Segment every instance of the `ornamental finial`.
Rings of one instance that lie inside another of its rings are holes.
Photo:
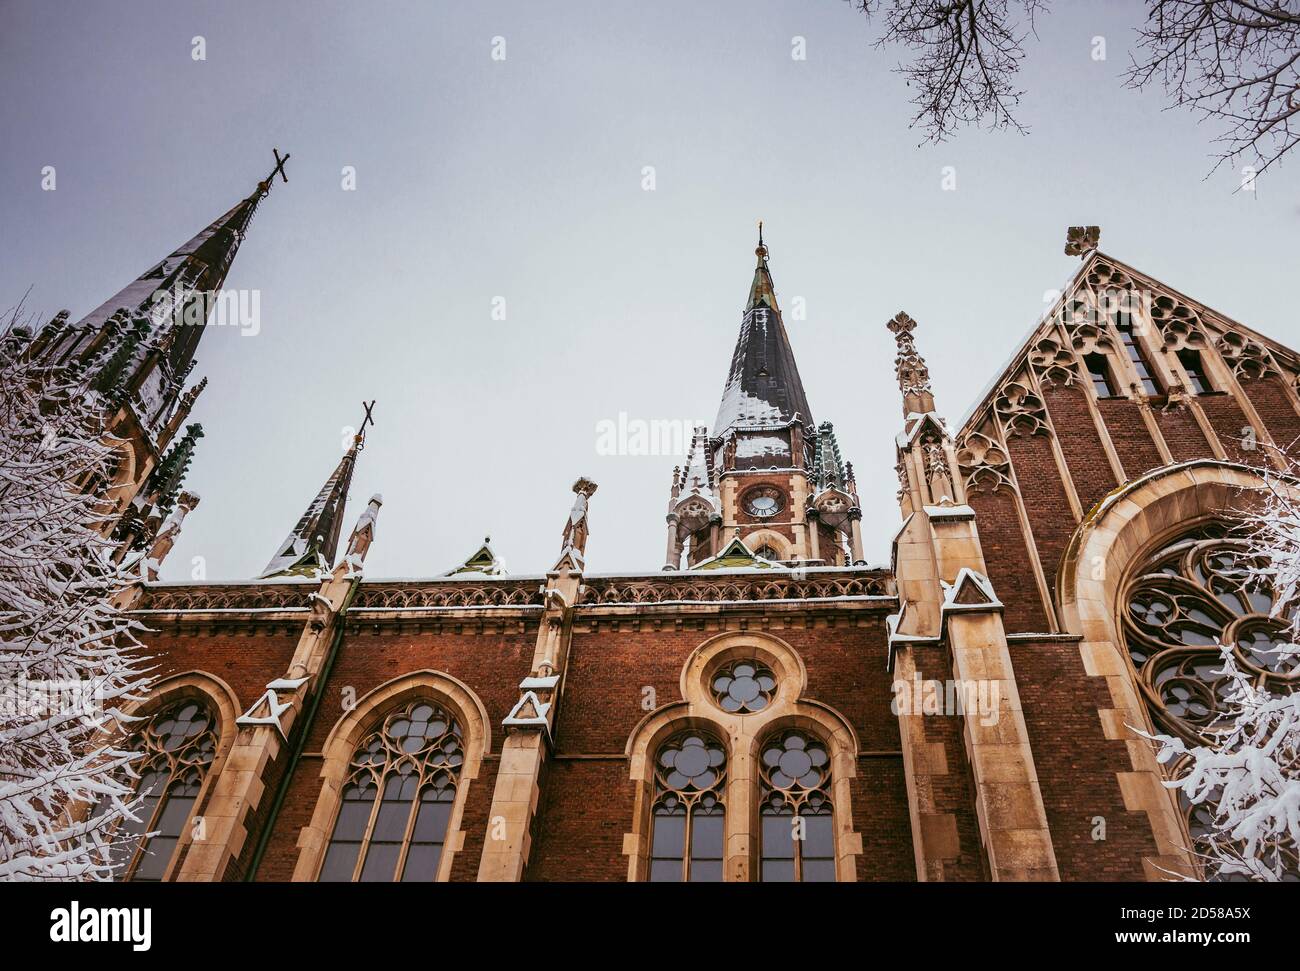
[[[1072,226],[1068,228],[1064,251],[1066,256],[1085,256],[1090,252],[1098,248],[1100,236],[1100,226]]]
[[[905,414],[930,412],[934,409],[928,366],[916,347],[913,333],[917,322],[906,313],[900,311],[886,326],[894,334],[898,350],[896,357],[896,376],[903,395]]]

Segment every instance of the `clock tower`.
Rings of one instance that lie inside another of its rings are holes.
[[[860,512],[851,465],[842,461],[831,423],[815,424],[778,305],[760,225],[757,262],[726,384],[711,434],[703,427],[697,428],[686,465],[675,470],[668,514],[667,570],[745,565],[798,566],[845,565],[861,561]]]

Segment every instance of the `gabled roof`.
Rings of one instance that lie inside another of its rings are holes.
[[[758,556],[752,552],[740,537],[736,536],[720,553],[695,565],[692,569],[697,570],[735,569],[748,568],[769,569],[774,568],[779,569],[784,568],[779,564]]]
[[[1003,367],[995,375],[961,420],[955,438],[959,439],[972,429],[992,403],[997,391],[1023,364],[1030,348],[1043,332],[1054,324],[1064,304],[1079,291],[1088,288],[1087,278],[1099,261],[1118,269],[1142,287],[1161,292],[1189,306],[1218,325],[1241,333],[1290,361],[1300,359],[1296,351],[1270,338],[1124,262],[1095,249],[1084,256],[1080,264],[1070,275],[1060,289],[1060,295],[1039,317]]]
[[[444,574],[445,577],[458,576],[508,576],[505,566],[490,547],[491,537],[487,536],[478,550],[469,557],[460,565]]]

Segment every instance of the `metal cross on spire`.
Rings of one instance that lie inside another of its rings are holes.
[[[363,399],[362,404],[365,412],[363,420],[356,434],[358,450],[364,447],[365,428],[369,425],[374,425],[373,412],[373,408],[376,401],[372,399],[368,404]]]
[[[292,157],[289,153],[281,157],[277,149],[273,147],[273,152],[275,159],[275,164],[269,175],[258,184],[262,195],[269,193],[274,177],[279,174],[283,182],[287,183],[287,176],[284,170],[285,163]]]

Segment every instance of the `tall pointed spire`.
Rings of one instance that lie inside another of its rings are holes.
[[[275,167],[253,192],[73,325],[57,319],[48,327],[41,353],[56,361],[81,360],[104,373],[95,374],[96,383],[116,400],[131,405],[139,421],[151,435],[161,429],[184,388],[185,381],[194,365],[194,356],[214,302],[212,295],[221,290],[238,249],[262,199],[269,193],[275,175],[288,182],[282,167],[289,157],[275,152]]]
[[[286,538],[279,546],[260,578],[298,574],[309,575],[332,569],[336,557],[346,503],[358,454],[364,448],[366,424],[373,423],[371,415],[373,401],[366,406],[366,416],[350,447]]]
[[[763,426],[784,427],[797,418],[802,425],[813,426],[813,418],[777,302],[774,285],[768,266],[768,250],[763,240],[760,222],[756,267],[729,373],[713,430],[714,437],[722,437],[729,428]]]
[[[753,565],[724,552],[740,550],[751,562],[759,552],[763,564],[848,564],[861,561],[861,512],[849,465],[843,461],[830,422],[815,425],[779,308],[760,221],[754,274],[718,415],[710,435],[704,427],[697,428],[684,469],[676,468],[668,507],[665,569],[716,567],[739,568]],[[729,533],[736,537],[728,547]]]

